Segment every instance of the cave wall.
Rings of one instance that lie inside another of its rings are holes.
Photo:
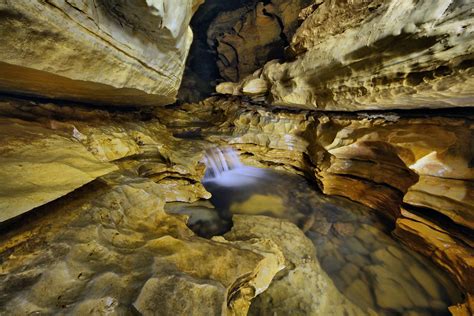
[[[258,93],[265,96],[264,100],[275,105],[311,109],[342,111],[355,111],[359,110],[468,107],[473,105],[473,66],[472,61],[474,49],[473,8],[474,4],[470,1],[370,1],[324,1],[307,8],[303,15],[304,21],[291,40],[289,51],[292,58],[267,63],[262,70],[247,78],[237,85],[228,83],[217,87],[218,92],[228,94],[256,94],[243,91],[252,79],[258,78],[267,84],[259,86]]]
[[[267,294],[267,298],[273,302],[282,293],[288,296],[280,310],[286,315],[297,308],[307,314],[322,312],[328,315],[362,315],[363,311],[341,293],[319,263],[313,244],[295,224],[270,217],[238,215],[234,217],[232,230],[209,240],[198,236],[188,227],[189,216],[169,212],[169,202],[180,205],[201,200],[202,211],[218,212],[203,200],[211,197],[200,182],[206,169],[202,160],[209,142],[174,137],[179,129],[167,126],[191,125],[204,116],[225,121],[225,116],[214,116],[208,108],[191,119],[176,108],[157,107],[154,114],[136,111],[96,109],[73,103],[67,105],[13,98],[0,98],[0,131],[2,150],[0,161],[2,178],[7,180],[0,183],[0,258],[2,262],[0,277],[0,309],[9,314],[128,314],[132,313],[170,315],[246,315],[254,298],[267,290],[277,275],[280,292]],[[8,218],[19,214],[5,211],[34,208],[32,212],[19,217]],[[81,181],[85,185],[66,195],[71,190]],[[315,294],[321,299],[313,300]]]
[[[205,135],[232,134],[232,139],[219,140],[224,144],[229,143],[240,152],[240,157],[247,164],[259,167],[268,167],[303,175],[313,179],[324,193],[346,197],[369,207],[389,220],[393,226],[393,235],[411,248],[427,256],[449,273],[466,295],[466,304],[451,308],[460,315],[472,311],[474,263],[473,217],[474,177],[472,164],[474,157],[473,138],[473,116],[471,112],[434,112],[429,116],[416,112],[400,114],[387,112],[367,112],[356,114],[331,114],[308,111],[289,111],[282,109],[270,109],[266,106],[253,104],[237,98],[222,98],[214,97],[197,104],[189,104],[173,111],[159,110],[163,117],[165,112],[168,119],[162,122],[182,133],[189,132],[191,118],[200,123],[193,126],[203,126],[202,122],[214,122],[211,127],[198,129]],[[220,141],[215,137],[210,136],[215,143]]]
[[[286,170],[311,178],[325,194],[343,196],[363,204],[386,216],[394,226],[394,235],[411,248],[430,257],[451,275],[466,295],[466,304],[452,307],[452,312],[462,315],[473,311],[473,215],[474,195],[472,110],[449,108],[473,106],[473,2],[460,0],[418,1],[256,1],[208,2],[213,13],[196,19],[192,25],[206,24],[205,32],[199,32],[198,54],[189,59],[188,92],[198,88],[197,99],[206,83],[216,84],[220,76],[230,81],[217,85],[217,92],[241,97],[212,98],[199,103],[140,111],[82,108],[81,102],[93,107],[121,105],[150,106],[174,103],[192,38],[188,23],[202,1],[14,1],[0,1],[0,91],[5,94],[50,98],[46,101],[0,97],[2,183],[0,187],[0,222],[21,223],[23,212],[40,213],[28,228],[14,230],[0,239],[1,254],[9,261],[0,286],[12,292],[0,298],[0,304],[12,312],[59,312],[64,304],[66,311],[125,310],[123,305],[103,298],[99,284],[112,282],[122,300],[139,311],[160,308],[165,312],[189,313],[192,306],[182,306],[171,299],[191,294],[196,303],[213,296],[213,302],[203,313],[247,311],[253,297],[267,288],[275,275],[284,269],[284,280],[290,282],[297,271],[301,278],[323,278],[312,292],[331,296],[323,306],[304,306],[305,310],[338,306],[354,316],[362,312],[339,295],[307,246],[294,255],[268,227],[293,232],[293,246],[308,243],[297,227],[265,218],[236,217],[236,230],[209,243],[198,238],[185,226],[187,218],[166,214],[163,209],[168,202],[191,202],[211,197],[200,183],[205,171],[201,161],[206,145],[233,145],[247,164]],[[367,110],[442,108],[448,111],[340,113]],[[174,136],[199,134],[212,135],[204,140],[185,141]],[[170,306],[156,306],[153,296],[168,295]],[[120,267],[141,268],[131,279]],[[57,214],[69,214],[64,222],[49,225]],[[57,234],[61,225],[78,235]],[[246,233],[252,228],[259,233],[250,242]],[[52,295],[40,296],[44,289],[53,285]],[[63,289],[69,289],[68,296],[57,298]],[[112,266],[114,275],[100,275]],[[92,253],[92,259],[85,262],[81,258]],[[204,262],[196,272],[194,262]],[[127,252],[138,245],[139,253]],[[17,290],[19,284],[32,290]],[[85,270],[84,279],[75,276]],[[295,291],[308,291],[300,285]]]
[[[273,0],[260,1],[254,0],[236,0],[228,1],[208,0],[200,8],[191,22],[192,27],[197,35],[192,47],[180,93],[180,101],[197,102],[211,95],[217,84],[223,81],[231,81],[236,82],[251,74],[265,64],[268,60],[285,58],[285,50],[301,21],[299,14],[302,9],[310,4],[312,0],[293,0],[289,1]]]
[[[188,25],[193,14],[202,2],[201,0],[108,1],[96,0],[61,1],[15,1],[1,0],[0,8],[0,91],[4,93],[25,95],[108,105],[162,105],[174,102],[181,82],[184,66],[193,37],[192,32]]]
[[[301,9],[311,2],[307,0],[277,1],[258,2],[252,7],[244,7],[234,11],[220,13],[210,26],[207,33],[208,45],[217,51],[217,65],[221,75],[224,80],[236,82],[246,77],[265,64],[268,60],[284,58],[284,49],[295,32],[298,25],[298,15]]]

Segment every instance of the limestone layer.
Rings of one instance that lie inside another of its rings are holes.
[[[232,11],[220,13],[212,23],[207,31],[208,45],[217,52],[217,65],[223,78],[230,81],[238,81],[249,75],[262,66],[269,60],[283,57],[284,49],[297,27],[299,11],[311,2],[311,0],[293,0],[289,1],[273,0],[266,3],[260,2]]]
[[[211,98],[197,105],[188,104],[172,113],[168,112],[170,121],[176,122],[175,127],[181,134],[191,130],[190,124],[202,126],[193,130],[216,142],[220,141],[213,134],[218,131],[233,134],[222,140],[238,149],[243,160],[248,164],[286,170],[305,175],[315,180],[325,194],[343,196],[366,205],[390,219],[396,226],[394,234],[412,248],[428,256],[447,271],[466,293],[473,294],[474,255],[472,235],[473,223],[472,211],[474,206],[473,193],[474,172],[472,166],[473,157],[472,142],[474,129],[472,116],[452,117],[437,115],[428,118],[423,116],[390,114],[368,114],[328,115],[306,111],[292,112],[251,105],[238,99],[225,99]],[[215,122],[214,126],[203,128],[205,120]],[[188,125],[179,124],[187,121]],[[215,113],[212,117],[208,113]]]
[[[348,3],[335,1],[315,1],[314,5],[306,8],[300,16],[304,21],[293,37],[285,60],[268,62],[262,69],[238,83],[216,87],[219,93],[253,95],[244,90],[252,79],[258,78],[267,81],[267,88],[259,88],[259,93],[268,103],[299,108],[344,111],[379,109],[396,109],[465,107],[473,105],[474,85],[473,55],[474,51],[474,4],[470,1],[398,1],[373,1],[359,0]]]
[[[67,187],[67,180],[81,181],[80,177],[67,171],[71,166],[87,175],[95,168],[107,167],[108,174],[74,192],[36,209],[25,217],[12,219],[2,229],[0,241],[0,309],[8,314],[68,314],[73,315],[98,314],[187,315],[246,315],[256,297],[268,291],[278,273],[279,282],[257,305],[267,311],[277,306],[272,303],[288,292],[299,299],[289,298],[278,310],[287,315],[297,308],[307,315],[338,315],[342,312],[348,315],[364,315],[362,311],[342,295],[317,261],[312,243],[297,226],[289,222],[262,216],[237,216],[231,231],[223,236],[206,239],[196,236],[188,227],[189,216],[167,213],[164,206],[169,202],[190,202],[211,197],[199,182],[204,174],[204,165],[200,162],[208,141],[195,139],[187,140],[174,137],[172,131],[156,118],[144,117],[139,113],[98,111],[73,105],[66,106],[7,99],[0,102],[0,114],[4,116],[2,123],[12,131],[18,128],[27,133],[20,135],[31,140],[30,152],[16,149],[26,147],[14,137],[4,138],[9,157],[20,166],[12,166],[2,159],[8,179],[14,179],[15,171],[20,182],[33,180],[41,184],[19,191],[14,181],[2,182],[1,191],[17,193],[1,198],[17,207],[32,194],[40,197]],[[46,157],[57,162],[50,177],[40,172],[44,166],[49,167]],[[310,292],[306,283],[308,277],[312,281]],[[35,161],[31,156],[42,151]],[[317,292],[319,301],[311,300]]]
[[[165,127],[157,121],[139,122],[139,116],[132,114],[111,114],[105,111],[77,109],[72,106],[59,106],[12,99],[0,100],[0,112],[3,116],[0,131],[2,137],[1,174],[4,180],[0,186],[0,223],[56,199],[103,175],[108,174],[119,169],[126,169],[138,176],[153,179],[165,193],[168,200],[188,202],[211,196],[199,182],[204,174],[204,165],[199,162],[202,156],[202,144],[186,144],[173,136]]]
[[[109,1],[97,0],[62,1],[15,1],[1,0],[0,8],[0,92],[17,93],[44,97],[110,105],[159,105],[173,103],[179,87],[189,47],[192,41],[192,33],[188,25],[192,15],[202,1],[198,0]]]

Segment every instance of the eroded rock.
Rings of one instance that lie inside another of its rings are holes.
[[[267,101],[275,105],[309,109],[348,111],[375,109],[398,109],[468,107],[472,106],[473,80],[472,54],[474,50],[473,41],[473,4],[468,2],[444,1],[434,4],[430,1],[406,2],[394,1],[371,1],[362,0],[349,3],[328,1],[308,7],[302,15],[304,22],[297,30],[291,41],[291,50],[295,58],[265,65],[258,77],[267,81],[271,91]]]
[[[321,268],[316,258],[313,245],[295,225],[280,219],[273,219],[268,217],[235,215],[233,229],[224,236],[229,240],[236,240],[269,239],[275,242],[280,248],[285,258],[285,270],[278,274],[278,278],[271,283],[268,289],[256,298],[251,306],[250,315],[269,315],[275,313],[299,315],[316,315],[320,314],[331,315],[345,314],[350,315],[364,315],[363,311],[348,300],[338,291],[333,282]]]
[[[101,176],[118,169],[114,164],[100,161],[81,144],[69,135],[55,131],[37,123],[31,123],[21,120],[1,118],[0,133],[2,151],[0,159],[2,182],[0,186],[0,223],[10,219],[34,208],[52,201],[88,183]]]
[[[298,24],[298,12],[311,2],[307,0],[293,0],[289,1],[273,0],[266,3],[257,1],[253,4],[231,11],[220,13],[212,23],[207,32],[208,44],[217,51],[217,63],[221,76],[228,81],[238,81],[246,77],[265,64],[268,60],[283,58],[284,54],[284,48],[295,31]]]
[[[177,94],[188,51],[192,41],[192,33],[188,25],[194,12],[202,0],[124,1],[120,0],[106,1],[81,0],[72,2],[52,1],[35,1],[1,1],[0,6],[0,37],[2,41],[0,53],[0,91],[8,93],[18,93],[44,97],[110,105],[161,105],[173,103]]]
[[[400,223],[395,233],[402,241],[431,258],[454,277],[467,293],[471,293],[470,282],[463,275],[472,275],[472,239],[465,232],[471,228],[470,216],[472,189],[472,150],[469,142],[472,138],[472,120],[470,116],[459,118],[440,115],[429,117],[389,114],[330,115],[301,111],[292,113],[285,111],[269,110],[235,99],[223,100],[214,97],[198,105],[187,105],[185,109],[191,113],[213,104],[215,109],[226,114],[227,120],[220,122],[216,130],[231,132],[234,136],[227,141],[235,148],[239,149],[245,162],[252,165],[272,167],[305,175],[316,180],[323,192],[333,195],[341,195],[364,204],[379,212],[394,222]],[[353,234],[348,230],[319,222],[310,225],[324,234],[333,228],[341,234]],[[402,202],[419,217],[416,226],[401,206]],[[365,243],[375,237],[355,231],[354,236]],[[365,266],[364,259],[354,256],[349,260]],[[459,226],[451,225],[449,221],[437,220],[438,216],[446,216]],[[448,247],[438,244],[436,235],[441,233],[443,237],[439,236]],[[369,246],[364,253],[375,250]],[[327,266],[336,267],[335,262]],[[204,120],[211,118],[200,116]]]

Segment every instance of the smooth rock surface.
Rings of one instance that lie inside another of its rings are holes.
[[[1,118],[2,123],[0,129],[2,148],[0,160],[2,179],[0,202],[2,210],[0,217],[1,222],[47,203],[64,195],[99,177],[119,169],[126,169],[138,176],[154,179],[164,192],[168,192],[167,198],[172,201],[195,201],[210,195],[199,182],[204,174],[204,165],[199,162],[203,154],[203,149],[197,144],[186,144],[175,138],[165,127],[155,120],[148,122],[136,122],[135,114],[129,113],[111,115],[107,112],[77,107],[58,106],[53,104],[37,103],[15,99],[0,100],[0,112],[7,113],[10,117]]]
[[[271,315],[275,313],[285,315],[289,314],[296,315],[364,315],[363,311],[344,297],[337,289],[331,280],[321,268],[315,256],[314,248],[311,243],[296,226],[288,222],[261,216],[249,216],[235,215],[233,229],[224,236],[228,240],[251,240],[257,238],[274,240],[281,249],[286,261],[286,269],[279,273],[278,278],[272,282],[267,290],[256,298],[251,306],[250,315]]]
[[[107,162],[100,161],[80,143],[65,133],[58,133],[39,124],[33,124],[19,120],[0,118],[0,125],[1,152],[0,159],[0,176],[2,180],[0,186],[0,223],[41,205],[45,204],[62,196],[101,176],[118,169],[117,167]]]
[[[180,84],[185,62],[193,36],[188,24],[194,12],[202,1],[198,0],[109,1],[95,0],[63,1],[46,1],[32,0],[13,1],[1,0],[0,5],[0,91],[7,93],[14,93],[107,105],[161,105],[173,103]]]

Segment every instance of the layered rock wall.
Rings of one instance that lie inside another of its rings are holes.
[[[298,15],[301,9],[310,3],[310,0],[297,0],[287,1],[273,0],[266,3],[262,2],[219,14],[210,26],[207,33],[209,46],[217,52],[217,63],[221,76],[228,81],[238,81],[246,77],[265,64],[269,60],[284,57],[284,48],[296,30],[298,23]]]
[[[437,115],[429,117],[414,114],[370,113],[330,115],[305,111],[292,112],[251,105],[238,99],[225,99],[211,98],[198,105],[187,105],[174,113],[178,118],[193,117],[201,122],[218,118],[211,130],[231,133],[233,137],[224,141],[240,151],[242,159],[248,164],[285,170],[305,175],[315,180],[325,194],[343,196],[366,205],[390,219],[394,228],[394,235],[412,248],[428,256],[450,273],[465,293],[473,294],[474,256],[472,232],[473,188],[474,177],[472,165],[474,153],[470,140],[474,139],[472,116],[453,116]],[[190,128],[178,125],[181,134]],[[218,114],[209,117],[208,113]],[[215,142],[215,137],[209,136]]]
[[[166,202],[192,202],[211,197],[200,182],[205,172],[201,159],[208,145],[233,145],[246,163],[290,171],[313,179],[325,194],[344,196],[367,206],[391,220],[394,235],[447,270],[466,295],[466,304],[451,308],[456,313],[473,313],[474,242],[472,238],[474,194],[474,120],[470,112],[340,113],[359,110],[467,107],[474,105],[473,58],[473,4],[469,1],[442,0],[436,1],[333,1],[246,1],[250,6],[221,14],[213,23],[207,35],[218,54],[218,66],[223,77],[241,83],[224,83],[217,88],[220,93],[245,95],[260,105],[237,98],[215,98],[196,104],[154,109],[148,112],[92,110],[73,103],[67,105],[2,97],[0,101],[1,147],[0,223],[9,231],[0,238],[1,274],[0,307],[10,313],[138,313],[189,314],[199,305],[199,314],[245,314],[257,294],[257,310],[276,308],[284,315],[299,307],[303,314],[362,314],[359,309],[342,297],[319,265],[302,232],[293,225],[264,217],[236,216],[233,231],[212,240],[199,239],[186,225],[188,218],[164,212]],[[84,103],[95,105],[165,105],[175,101],[192,35],[187,23],[202,0],[105,1],[101,0],[53,1],[0,1],[0,92]],[[281,304],[279,289],[302,295],[300,301]],[[310,291],[294,279],[316,279]],[[334,110],[340,112],[315,112],[291,108]],[[292,235],[285,242],[276,232]],[[314,292],[324,298],[320,302],[312,299]],[[156,297],[164,298],[165,304],[157,304]],[[289,290],[287,284],[300,284]]]
[[[308,7],[303,13],[304,21],[292,38],[290,48],[292,59],[267,63],[262,70],[232,87],[218,87],[218,92],[232,94],[244,94],[245,85],[252,79],[259,78],[266,81],[268,87],[258,92],[265,96],[265,100],[275,105],[312,109],[349,111],[380,109],[444,108],[473,106],[473,55],[474,51],[473,4],[468,1],[371,1],[361,0],[357,1],[328,1]]]
[[[108,105],[160,105],[174,103],[184,69],[184,65],[193,36],[188,24],[194,12],[202,1],[198,0],[113,1],[91,0],[67,1],[15,1],[1,0],[0,5],[0,92],[12,94],[19,94]]]
[[[189,216],[172,214],[165,211],[165,204],[172,202],[191,202],[211,197],[200,182],[204,174],[204,165],[200,162],[209,141],[193,139],[187,140],[174,137],[180,128],[167,128],[164,124],[193,123],[180,110],[156,109],[177,114],[163,117],[162,123],[155,117],[137,112],[96,110],[75,105],[63,106],[8,98],[1,101],[3,155],[0,161],[5,167],[1,173],[7,180],[0,185],[1,220],[0,257],[2,264],[0,275],[0,309],[8,314],[63,313],[79,315],[99,313],[181,315],[246,315],[254,298],[266,292],[277,274],[280,282],[259,304],[260,308],[270,309],[281,294],[287,291],[305,300],[290,299],[277,309],[286,315],[297,308],[309,314],[324,313],[328,315],[362,315],[363,311],[342,295],[318,262],[311,242],[295,224],[267,217],[237,216],[231,232],[212,239],[201,238],[188,228]],[[4,213],[4,205],[11,206],[16,212],[38,206],[26,216],[13,218],[17,213]],[[100,178],[65,196],[77,183],[82,184]],[[195,121],[208,116],[210,112],[194,115]],[[312,279],[310,292],[307,284],[299,280]],[[311,300],[316,292],[321,299],[317,301]],[[227,115],[217,116],[224,124]],[[33,141],[25,146],[26,138]],[[26,206],[20,203],[34,201]]]

